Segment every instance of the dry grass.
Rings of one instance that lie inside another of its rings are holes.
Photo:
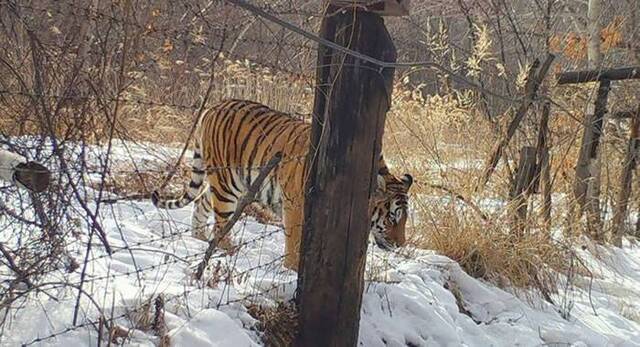
[[[257,328],[262,332],[262,340],[266,347],[280,347],[291,346],[297,332],[297,311],[294,304],[280,303],[274,307],[264,307],[257,305],[248,305],[248,312],[259,321]]]
[[[410,232],[412,243],[419,248],[432,249],[455,260],[472,276],[485,279],[504,287],[531,288],[545,295],[556,292],[556,275],[567,270],[566,265],[570,256],[567,246],[553,239],[548,229],[542,225],[539,206],[541,197],[535,195],[531,197],[527,227],[523,233],[514,232],[508,196],[519,146],[535,144],[537,128],[537,114],[532,113],[530,121],[522,126],[523,132],[516,136],[488,185],[479,191],[475,189],[489,153],[500,132],[493,123],[487,121],[479,111],[473,94],[455,94],[423,98],[419,93],[407,91],[398,85],[394,105],[389,115],[385,135],[385,153],[398,172],[410,172],[416,179],[411,198],[415,217],[411,223]],[[552,174],[554,181],[554,194],[570,195],[573,179],[571,166],[577,156],[576,134],[568,133],[576,128],[576,121],[555,114],[551,141],[555,145],[552,160]],[[555,205],[551,228],[556,231],[561,227],[570,204],[563,202]],[[497,124],[503,128],[510,117],[507,113]]]
[[[124,132],[131,138],[152,142],[169,143],[185,142],[191,125],[196,121],[197,110],[172,106],[171,104],[183,106],[199,105],[207,87],[211,69],[207,67],[209,63],[193,68],[190,73],[198,76],[197,81],[180,94],[188,97],[175,97],[167,96],[164,90],[142,78],[126,93],[125,98],[135,100],[155,101],[171,105],[142,105],[130,103],[124,105],[120,122]],[[272,71],[247,61],[235,61],[223,58],[214,65],[215,84],[212,91],[210,105],[223,99],[230,98],[247,99],[261,102],[275,109],[304,117],[310,113],[313,97],[312,81],[301,77],[295,77],[282,73]]]
[[[415,241],[418,246],[429,249],[434,249],[459,263],[464,270],[472,276],[488,280],[503,287],[534,288],[548,293],[555,291],[555,284],[552,280],[554,276],[549,270],[562,272],[566,270],[566,260],[569,256],[565,247],[554,241],[545,232],[529,232],[522,235],[516,235],[503,226],[504,222],[488,223],[471,216],[460,218],[454,213],[442,214],[436,228],[431,228],[420,238]]]
[[[415,212],[409,231],[413,243],[419,247],[433,249],[457,261],[472,275],[494,281],[499,284],[520,287],[536,287],[547,292],[552,291],[554,283],[546,279],[553,278],[552,271],[562,271],[568,256],[565,247],[554,242],[546,230],[540,227],[539,208],[533,208],[529,224],[533,226],[520,236],[514,236],[509,227],[509,210],[505,204],[516,164],[517,154],[521,146],[535,144],[539,111],[534,107],[508,148],[504,158],[487,186],[481,191],[474,190],[479,175],[490,150],[510,118],[510,111],[490,122],[480,110],[477,92],[466,91],[428,97],[397,82],[393,97],[393,106],[388,115],[384,141],[385,157],[397,173],[410,172],[417,182],[412,189],[411,203]],[[176,107],[169,104],[195,105],[208,85],[210,62],[206,61],[198,66],[180,67],[195,83],[180,86],[168,96],[166,86],[161,86],[142,75],[129,87],[123,97],[134,100],[152,101],[169,105],[122,104],[118,120],[117,137],[167,144],[184,143],[197,111]],[[270,70],[247,61],[234,61],[222,58],[215,66],[215,81],[211,103],[226,98],[250,99],[308,119],[313,101],[312,80]],[[550,91],[560,106],[554,108],[550,123],[551,159],[554,195],[570,197],[581,132],[581,121],[589,93],[593,92],[593,86],[562,88],[551,86]],[[113,175],[108,182],[108,190],[121,195],[142,196],[162,182],[164,175],[126,173]],[[610,200],[616,191],[618,167],[613,163],[603,170],[603,197]],[[553,229],[562,228],[570,203],[569,198],[554,204]],[[605,157],[615,164],[622,155],[619,143],[604,143]],[[20,134],[25,128],[16,128],[14,122],[0,123],[0,129],[8,134]],[[98,118],[91,123],[85,124],[99,139],[105,132]],[[179,188],[187,180],[184,168],[172,183]],[[177,63],[167,61],[165,68],[168,76]],[[258,210],[254,215],[261,220],[270,220]],[[453,191],[466,202],[451,197]],[[487,216],[488,221],[480,218],[480,214]],[[434,190],[434,186],[447,188]]]
[[[505,166],[500,167],[485,190],[478,193],[473,190],[485,158],[498,134],[494,125],[486,120],[476,105],[477,95],[471,92],[426,97],[398,83],[395,88],[393,107],[388,115],[384,141],[386,158],[398,173],[409,172],[415,177],[416,183],[412,189],[412,204],[416,214],[409,231],[413,244],[421,248],[432,249],[457,261],[471,275],[492,281],[503,286],[537,288],[545,293],[554,291],[552,270],[562,271],[564,262],[567,258],[563,247],[553,242],[546,232],[534,228],[520,237],[515,237],[508,228],[508,213],[504,206],[498,206],[508,194],[510,170]],[[213,96],[214,101],[229,97],[256,100],[278,109],[297,114],[308,114],[312,106],[313,94],[308,81],[273,72],[250,63],[222,60],[216,67],[216,80]],[[184,142],[193,121],[195,112],[168,106],[147,106],[127,103],[122,109],[121,123],[127,125],[121,132],[131,139],[174,144]],[[552,127],[558,131],[553,139],[569,152],[560,160],[554,157],[554,169],[566,177],[556,186],[563,190],[570,188],[570,164],[577,152],[575,145],[568,141],[570,129],[575,127],[575,121],[554,121]],[[148,192],[149,188],[158,186],[163,175],[142,178],[137,174],[127,172],[113,176],[108,189],[118,194],[131,195]],[[161,100],[161,91],[142,79],[126,97],[133,99]],[[434,189],[432,185],[440,185],[461,196],[478,210],[464,209],[465,203],[454,202],[446,191]],[[188,94],[196,94],[205,88],[208,75],[202,71],[201,83]],[[273,220],[272,216],[267,216],[257,207],[255,213],[247,212],[262,221]],[[179,188],[186,179],[187,172],[183,170],[172,182]],[[523,144],[532,139],[516,138],[515,144]],[[510,160],[517,149],[511,147],[507,153]],[[489,222],[480,218],[477,211],[489,217]],[[509,117],[502,117],[501,123],[505,123]],[[536,127],[533,123],[526,125],[532,129]]]

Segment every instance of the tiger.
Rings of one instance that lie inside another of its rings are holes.
[[[220,235],[220,231],[233,214],[239,201],[256,179],[261,168],[279,151],[283,156],[281,162],[270,172],[255,199],[281,216],[284,225],[285,245],[284,266],[297,272],[299,256],[299,248],[302,236],[305,179],[308,173],[311,124],[286,113],[274,110],[260,103],[247,100],[226,99],[203,111],[195,130],[190,183],[180,197],[174,199],[162,198],[157,190],[153,192],[151,198],[153,205],[162,209],[179,209],[195,201],[191,222],[192,236],[206,241],[211,240],[221,248],[233,247],[227,235]],[[377,187],[370,201],[371,225],[370,230],[376,244],[385,250],[406,244],[405,228],[408,212],[408,191],[413,182],[411,174],[405,174],[399,178],[392,174],[381,155],[378,162]],[[215,218],[212,235],[207,235],[207,221],[211,211]]]

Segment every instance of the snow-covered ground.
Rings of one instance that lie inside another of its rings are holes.
[[[215,278],[206,285],[193,281],[191,276],[206,248],[205,243],[189,236],[190,208],[170,212],[157,210],[149,201],[124,201],[102,207],[101,220],[115,253],[109,258],[98,246],[92,248],[77,327],[71,327],[78,290],[59,283],[80,284],[80,268],[71,274],[53,273],[47,276],[49,296],[35,293],[19,303],[20,308],[6,321],[0,342],[4,346],[27,344],[49,346],[98,346],[97,322],[100,312],[123,328],[132,329],[124,344],[132,346],[155,346],[160,342],[155,333],[138,324],[145,313],[131,312],[159,294],[164,297],[166,327],[171,344],[177,346],[261,346],[260,333],[256,328],[257,321],[248,314],[245,304],[273,305],[277,302],[290,300],[295,292],[296,275],[282,267],[284,236],[278,227],[261,224],[249,217],[240,221],[234,228],[234,241],[242,247],[232,256],[215,254],[206,276]],[[593,272],[593,276],[573,278],[574,285],[553,297],[556,306],[535,298],[525,300],[485,282],[470,277],[453,261],[430,251],[410,249],[397,253],[389,253],[370,246],[360,324],[360,346],[640,346],[640,248],[626,243],[623,249],[594,248],[576,251]],[[123,162],[130,156],[150,161],[160,155],[150,156],[145,148],[138,153],[115,148]],[[87,237],[83,236],[68,246],[71,255],[81,262]],[[10,229],[0,229],[0,242],[10,239]]]

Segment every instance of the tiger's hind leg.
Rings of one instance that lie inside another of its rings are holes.
[[[208,224],[209,217],[213,211],[212,201],[213,195],[210,188],[206,190],[207,191],[195,200],[194,207],[192,214],[191,225],[192,237],[205,241],[209,241],[213,236]]]
[[[192,236],[204,241],[210,241],[215,237],[217,246],[228,251],[234,248],[229,235],[220,235],[221,230],[226,224],[235,210],[237,203],[237,198],[232,195],[216,195],[211,186],[206,192],[196,199],[194,209],[192,216]],[[209,228],[208,219],[213,211],[215,218],[215,222],[212,228]]]
[[[223,194],[212,191],[211,198],[215,217],[214,232],[214,236],[216,240],[216,245],[221,248],[231,252],[234,248],[229,231],[225,235],[221,235],[222,230],[233,214],[236,208],[238,202],[238,198],[231,194]]]

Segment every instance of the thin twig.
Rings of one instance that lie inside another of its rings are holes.
[[[215,73],[215,64],[219,57],[223,47],[224,38],[217,51],[214,58],[211,63],[211,72],[209,78],[207,89],[194,121],[190,129],[189,134],[180,154],[173,167],[169,171],[168,175],[158,189],[158,190],[162,190],[166,187],[177,171],[178,167],[188,148],[190,141],[194,134],[197,128],[203,113],[205,111],[208,101],[213,90]]]
[[[264,181],[270,173],[282,159],[283,156],[281,152],[277,152],[261,170],[255,181],[251,185],[245,195],[240,199],[232,216],[222,228],[219,233],[219,235],[215,235],[209,243],[209,244],[202,262],[198,265],[195,277],[198,281],[201,279],[205,269],[217,245],[217,240],[225,237],[239,219],[246,207],[255,200],[256,195]]]
[[[480,216],[483,221],[489,221],[489,217],[474,203],[471,200],[466,198],[462,195],[445,186],[437,184],[430,184],[429,186],[432,188],[441,190],[446,192],[450,194],[460,201],[464,203],[470,207]]]

